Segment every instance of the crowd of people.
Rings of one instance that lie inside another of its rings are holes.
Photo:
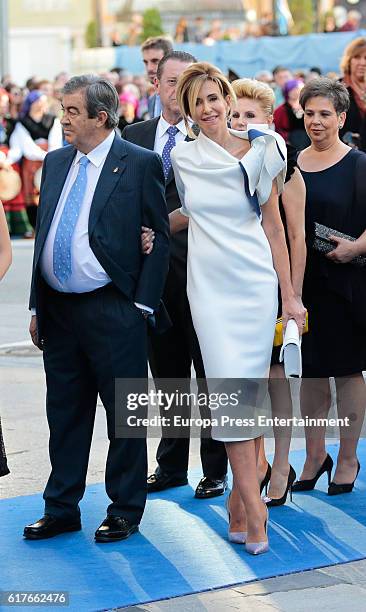
[[[228,461],[233,475],[233,487],[226,501],[229,540],[255,555],[268,551],[268,507],[286,504],[288,493],[312,490],[323,473],[328,473],[328,496],[352,492],[360,467],[357,448],[365,413],[366,325],[365,312],[366,236],[365,191],[366,39],[357,38],[344,50],[341,79],[321,75],[315,68],[309,76],[295,74],[280,65],[269,75],[231,80],[216,67],[182,51],[175,51],[164,37],[146,40],[140,49],[150,85],[117,69],[101,76],[57,77],[65,82],[59,92],[62,114],[49,112],[56,93],[33,80],[14,118],[11,83],[3,83],[4,171],[20,174],[28,199],[15,209],[5,202],[10,232],[12,219],[26,224],[24,204],[39,204],[30,299],[32,340],[43,352],[47,383],[47,410],[52,470],[44,493],[45,511],[43,518],[25,527],[24,536],[34,541],[81,529],[79,502],[83,496],[98,392],[106,409],[109,443],[105,486],[110,500],[106,517],[95,533],[96,542],[123,540],[138,530],[148,493],[188,484],[189,426],[179,438],[164,434],[157,449],[157,469],[148,475],[145,438],[115,435],[115,378],[146,379],[148,360],[157,387],[169,393],[180,380],[180,392],[190,391],[192,363],[202,392],[209,395],[212,381],[238,378],[246,389],[247,380],[267,380],[273,416],[291,416],[293,401],[278,350],[273,344],[276,320],[281,315],[283,330],[293,320],[301,337],[309,315],[309,329],[302,341],[301,413],[305,417],[326,419],[331,405],[330,379],[334,377],[339,418],[351,417],[349,426],[341,426],[336,469],[325,445],[326,426],[305,426],[306,460],[299,478],[289,462],[291,427],[274,428],[275,452],[272,466],[267,462],[263,432],[242,437],[217,424],[201,441],[202,476],[194,495],[201,500],[226,493]],[[10,264],[10,244],[2,210],[0,218],[0,279]],[[26,183],[25,160],[43,166],[41,184]],[[3,473],[8,473],[3,445]]]
[[[244,21],[239,25],[229,25],[223,22],[219,19],[214,19],[210,21],[205,20],[202,16],[198,15],[191,20],[186,15],[179,18],[171,33],[172,40],[176,43],[193,43],[211,46],[220,41],[234,41],[253,36],[257,37],[261,36],[278,34],[276,23],[271,14],[265,15],[259,20],[253,19]],[[117,47],[122,45],[135,46],[139,44],[143,31],[143,21],[142,16],[138,14],[134,14],[123,35],[118,29],[114,29],[110,37],[111,45]]]
[[[343,32],[358,31],[362,26],[363,15],[357,10],[349,10],[348,12],[342,7],[337,7],[337,12],[330,11],[324,14],[322,21],[323,21],[323,32],[326,33]]]
[[[11,235],[32,238],[34,234],[42,163],[47,152],[60,147],[64,144],[60,122],[61,112],[60,99],[62,88],[69,76],[62,72],[52,81],[31,76],[23,88],[14,83],[10,76],[5,76],[0,86],[0,196],[3,202]],[[157,65],[161,58],[174,47],[167,37],[158,37],[144,42],[141,48],[146,71],[146,75],[132,75],[125,69],[115,68],[100,75],[106,78],[116,87],[120,99],[118,128],[121,133],[125,126],[160,115],[159,96],[155,95],[154,82]],[[302,87],[310,80],[321,75],[320,69],[315,67],[307,71],[291,71],[284,65],[277,65],[272,72],[261,71],[255,75],[255,79],[270,85],[275,94],[275,110],[273,119],[276,131],[299,151],[310,144],[304,125],[303,112],[299,100]],[[365,59],[364,39],[360,38],[352,42],[346,49],[340,65],[340,76],[334,74],[328,75],[332,78],[341,78],[349,90],[351,105],[341,135],[345,142],[362,150],[366,150],[366,138],[364,73]],[[231,81],[239,76],[234,73],[230,73]]]
[[[291,33],[295,24],[288,6],[275,15],[272,11],[265,12],[258,16],[256,11],[248,10],[244,20],[238,19],[235,25],[216,18],[209,21],[200,15],[190,18],[186,15],[180,17],[170,32],[171,36],[175,43],[193,43],[211,46],[221,41],[236,41],[254,37],[287,35]],[[360,11],[354,9],[347,11],[342,6],[337,6],[335,11],[328,11],[319,15],[314,15],[314,30],[326,33],[358,31],[362,27],[363,17]],[[143,16],[136,12],[132,17],[130,23],[112,31],[110,37],[111,45],[115,47],[123,45],[132,46],[137,46],[143,34]],[[296,34],[300,33],[295,30]]]

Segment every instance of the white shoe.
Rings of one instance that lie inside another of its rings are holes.
[[[230,526],[229,524],[228,533],[228,538],[230,542],[238,544],[245,544],[247,535],[247,532],[234,532],[230,531]],[[229,502],[231,493],[227,496],[225,506],[228,514],[229,522],[230,524],[230,519]]]
[[[269,551],[269,545],[267,533],[268,533],[268,528],[269,516],[268,509],[266,506],[265,534],[266,532],[267,540],[263,541],[251,543],[246,543],[245,548],[246,552],[253,555],[257,555],[265,553]]]

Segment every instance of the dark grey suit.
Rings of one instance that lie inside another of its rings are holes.
[[[43,280],[40,269],[40,258],[61,192],[76,151],[72,146],[47,154],[43,169],[34,257],[30,304],[37,309],[38,333],[42,342],[47,384],[47,414],[50,430],[50,454],[52,470],[44,495],[47,514],[61,518],[74,519],[79,516],[78,504],[83,495],[98,392],[106,409],[109,443],[106,471],[106,489],[111,501],[108,511],[111,515],[122,516],[134,524],[140,522],[146,499],[146,480],[147,464],[145,439],[119,439],[114,436],[115,416],[115,378],[145,378],[147,373],[146,323],[134,301],[158,310],[168,268],[169,252],[169,234],[162,165],[159,156],[123,141],[116,135],[96,186],[89,216],[89,244],[95,256],[112,281],[108,286],[86,293],[60,293],[49,288]],[[150,225],[156,233],[154,253],[149,258],[141,255],[141,225]]]

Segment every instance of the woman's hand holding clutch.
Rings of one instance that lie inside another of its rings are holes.
[[[290,319],[294,319],[297,325],[299,330],[299,334],[302,335],[303,331],[306,321],[306,309],[303,304],[301,298],[293,295],[285,299],[282,295],[282,311],[283,329],[283,333],[285,333],[287,323]]]
[[[336,243],[335,249],[331,251],[325,256],[330,260],[335,263],[350,263],[353,259],[359,255],[356,242],[339,237],[334,235],[330,235],[329,239]]]

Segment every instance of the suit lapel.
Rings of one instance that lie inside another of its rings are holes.
[[[126,161],[123,159],[127,154],[125,145],[122,139],[116,135],[111,148],[106,159],[95,190],[90,210],[88,232],[90,237],[92,234],[98,219],[111,194],[114,190],[122,175],[126,168]]]
[[[143,128],[142,133],[143,133],[143,137],[141,141],[141,146],[152,151],[154,151],[157,126],[159,122],[159,116],[143,124]]]

